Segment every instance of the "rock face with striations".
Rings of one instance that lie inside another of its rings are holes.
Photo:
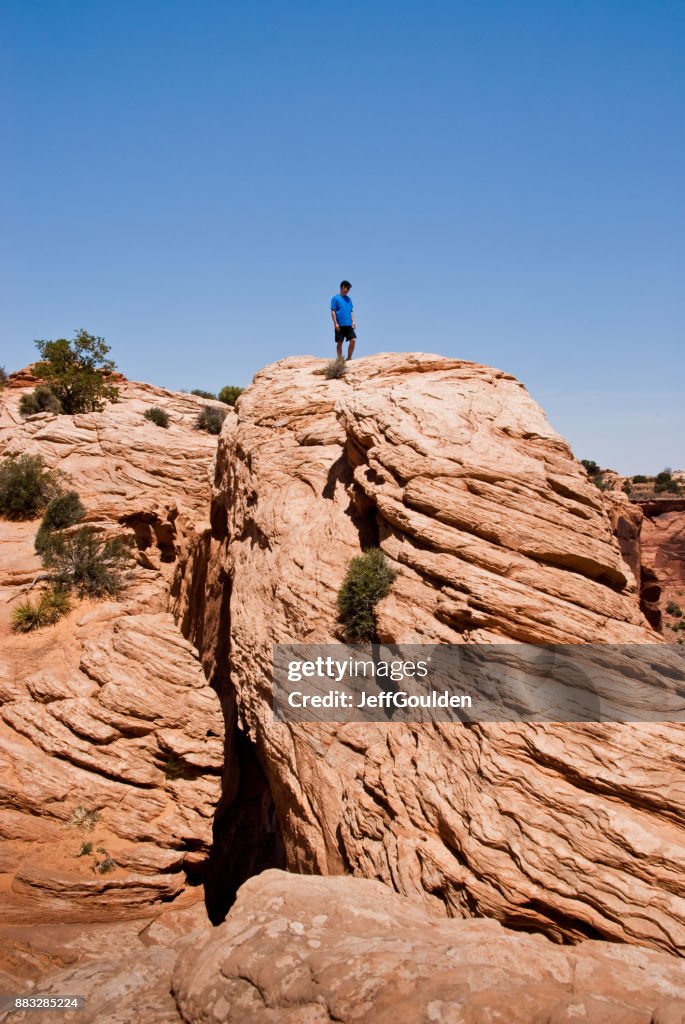
[[[644,519],[641,534],[643,557],[659,590],[661,612],[666,612],[670,604],[685,609],[685,498],[657,500],[643,503]],[[668,626],[679,625],[677,620],[682,617],[677,615],[670,618]],[[675,635],[683,636],[678,628]]]
[[[316,359],[290,358],[260,372],[225,425],[219,448],[212,523],[178,585],[178,609],[189,633],[202,649],[206,669],[234,695],[237,720],[253,741],[272,794],[288,868],[306,873],[346,873],[378,879],[450,916],[486,916],[559,939],[593,937],[636,942],[681,952],[685,947],[685,892],[683,888],[685,797],[681,729],[670,725],[282,725],[271,721],[271,645],[278,641],[335,642],[340,635],[335,602],[349,559],[378,542],[401,574],[378,610],[378,632],[382,642],[483,643],[510,641],[573,643],[660,643],[640,612],[635,579],[619,548],[604,499],[520,383],[507,374],[478,365],[426,355],[383,355],[352,362],[344,379],[327,381]],[[230,831],[243,810],[236,784],[227,795],[222,826]],[[205,605],[197,607],[198,575]]]
[[[3,947],[17,976],[40,974],[48,955],[17,952],[36,944],[22,930],[34,924],[107,921],[154,915],[171,901],[196,901],[202,892],[187,885],[201,875],[211,842],[214,809],[220,794],[223,759],[223,720],[217,696],[206,683],[195,649],[181,635],[168,609],[170,584],[178,548],[206,516],[215,439],[192,429],[200,401],[145,385],[122,382],[120,401],[101,412],[72,416],[37,415],[23,421],[16,410],[22,387],[6,388],[0,397],[0,455],[40,454],[50,468],[58,468],[82,497],[87,521],[107,532],[134,533],[138,545],[121,600],[79,601],[59,624],[21,637],[10,632],[10,611],[41,567],[33,547],[38,522],[0,522],[0,882],[3,894]],[[165,408],[172,421],[164,431],[141,416],[151,404]],[[115,865],[106,874],[96,870],[107,852]]]

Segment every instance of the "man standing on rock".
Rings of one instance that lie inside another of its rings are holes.
[[[349,296],[351,285],[349,281],[343,280],[340,284],[340,292],[331,298],[331,314],[334,325],[335,341],[337,348],[337,358],[342,361],[343,355],[343,340],[349,341],[347,360],[351,360],[355,346],[356,334],[355,330],[356,326],[353,310],[353,304]]]

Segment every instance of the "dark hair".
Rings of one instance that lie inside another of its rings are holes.
[[[340,284],[340,288],[347,287],[349,290],[352,287],[349,281],[345,280],[342,280]]]

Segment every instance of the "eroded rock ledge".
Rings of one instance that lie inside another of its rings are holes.
[[[141,384],[121,381],[120,401],[101,412],[71,417],[42,414],[23,421],[16,410],[23,387],[34,382],[20,381],[0,395],[0,455],[41,454],[49,467],[59,469],[81,496],[89,522],[109,532],[133,532],[137,558],[120,601],[82,601],[56,626],[23,636],[10,633],[10,615],[15,601],[40,569],[33,545],[38,522],[0,522],[0,879],[3,899],[0,965],[18,977],[34,977],[61,961],[39,938],[47,924],[107,922],[153,916],[172,902],[178,905],[202,899],[201,876],[211,848],[214,810],[220,795],[223,760],[223,720],[218,698],[206,682],[195,648],[182,637],[168,609],[170,584],[178,551],[205,522],[216,439],[192,429],[201,400]],[[170,429],[161,430],[143,418],[143,411],[156,404],[170,415]],[[116,864],[106,875],[92,870],[103,848]],[[83,843],[92,845],[91,853],[79,855]]]

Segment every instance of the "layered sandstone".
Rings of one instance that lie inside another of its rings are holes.
[[[201,645],[207,670],[234,696],[238,721],[253,739],[274,800],[288,867],[303,872],[375,877],[451,916],[483,915],[558,938],[605,937],[683,951],[685,943],[682,729],[673,726],[571,725],[290,725],[273,724],[271,709],[271,651],[274,641],[333,642],[341,635],[335,600],[350,558],[377,542],[401,573],[378,612],[378,631],[383,642],[488,643],[493,641],[579,643],[659,643],[640,611],[635,577],[619,548],[605,500],[520,383],[505,373],[470,363],[423,355],[383,355],[353,362],[345,379],[327,381],[317,359],[287,359],[259,373],[225,426],[219,449],[212,524],[178,586],[178,608],[189,634]],[[227,795],[223,826],[234,831],[243,808],[235,785]],[[204,608],[192,607],[201,576]]]
[[[19,930],[32,924],[107,921],[153,915],[171,901],[189,902],[201,898],[201,890],[188,887],[200,878],[211,846],[214,809],[220,794],[223,759],[223,719],[218,699],[206,682],[195,648],[181,636],[168,609],[170,580],[179,547],[206,517],[215,439],[192,428],[200,403],[196,398],[123,381],[119,401],[102,412],[69,417],[40,414],[23,421],[16,410],[22,387],[4,389],[0,417],[0,455],[39,454],[80,494],[88,522],[110,533],[130,533],[137,542],[120,600],[76,601],[70,613],[55,626],[22,636],[10,633],[10,613],[41,569],[33,545],[38,522],[0,522],[0,880],[3,906],[3,959],[20,976],[38,976],[45,968],[45,956]],[[165,431],[142,418],[152,404],[165,408],[172,421]],[[115,863],[105,874],[97,870],[106,855]]]
[[[658,588],[658,601],[665,628],[664,632],[667,639],[685,639],[681,624],[685,610],[685,499],[666,499],[643,503],[644,519],[641,532],[642,556],[654,585]]]

